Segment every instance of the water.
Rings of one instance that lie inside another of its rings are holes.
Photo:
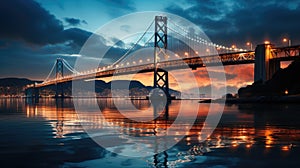
[[[174,137],[185,135],[183,139],[177,139],[178,143],[166,151],[155,155],[143,157],[127,157],[122,155],[126,153],[134,155],[130,150],[135,142],[119,144],[119,150],[115,153],[106,150],[93,141],[81,126],[82,114],[77,114],[74,109],[72,99],[66,99],[60,102],[52,99],[41,99],[38,104],[20,99],[0,99],[0,159],[1,167],[111,167],[214,167],[300,167],[300,161],[300,104],[260,104],[226,105],[222,117],[218,126],[207,140],[203,143],[199,135],[210,106],[209,104],[201,104],[199,108],[196,121],[190,130],[180,129],[175,133]],[[136,137],[153,135],[154,128],[160,134],[174,122],[178,113],[179,106],[184,106],[184,117],[188,118],[192,116],[192,112],[199,103],[194,100],[173,101],[169,106],[168,121],[162,113],[156,122],[135,122],[125,118],[140,116],[135,119],[148,119],[153,117],[153,110],[139,115],[127,109],[126,113],[120,114],[110,99],[99,99],[98,103],[106,120],[122,134]],[[135,108],[142,109],[152,108],[148,101],[134,101]],[[108,126],[100,123],[96,113],[93,119],[83,121],[98,123],[96,128]],[[129,104],[129,100],[116,100],[125,107]],[[213,112],[217,112],[223,108],[215,103]],[[82,104],[89,105],[90,100],[81,100]],[[182,128],[188,124],[182,123]],[[111,138],[120,138],[120,135]]]

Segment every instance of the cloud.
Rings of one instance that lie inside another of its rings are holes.
[[[125,48],[125,44],[122,40],[112,37],[111,40],[114,45],[115,46],[121,48]]]
[[[109,0],[99,0],[100,3],[104,5],[105,5],[105,10],[110,16],[115,17],[130,13],[135,11],[137,9],[134,6],[134,1],[130,0],[113,0],[115,1]]]
[[[60,53],[62,54],[59,53],[57,54],[53,54],[53,56],[60,57],[82,57],[82,55],[78,54],[68,54]]]
[[[249,1],[245,0],[237,1],[218,0],[216,1],[185,1],[191,4],[187,9],[173,4],[165,8],[165,11],[179,15],[202,27],[205,33],[210,37],[212,41],[226,45],[236,44],[245,47],[245,42],[251,40],[255,44],[262,43],[266,38],[280,46],[282,36],[288,36],[294,39],[295,42],[300,42],[296,39],[300,39],[300,35],[298,32],[300,26],[300,22],[295,22],[300,16],[300,10],[299,1],[293,1],[283,2],[271,0],[259,1]]]
[[[92,33],[81,29],[75,28],[71,28],[66,30],[65,30],[61,33],[63,38],[67,41],[68,40],[73,40],[73,42],[80,46],[82,46],[85,42],[92,34]]]
[[[130,30],[131,26],[129,25],[122,25],[121,27],[120,25],[120,30],[127,32],[127,33],[131,31]]]
[[[64,18],[65,23],[66,22],[71,26],[78,26],[82,24],[86,24],[88,23],[84,20],[82,20],[74,18],[70,18],[66,17],[68,18]]]
[[[87,39],[92,33],[86,31],[81,29],[76,28],[64,29],[62,22],[43,8],[36,2],[31,0],[26,1],[20,0],[12,0],[8,1],[0,1],[0,20],[1,24],[0,29],[0,39],[9,39],[18,41],[22,41],[29,44],[40,45],[63,43],[67,41],[73,41],[77,45],[82,46]],[[65,18],[65,21],[72,25],[77,25],[86,21],[72,18]]]
[[[28,42],[38,44],[55,43],[62,40],[57,36],[63,29],[63,26],[61,21],[57,19],[47,11],[41,7],[38,3],[30,0],[26,1],[20,0],[11,0],[9,1],[0,1],[0,20],[1,24],[0,29],[0,38],[8,38],[21,39]]]
[[[1,63],[6,65],[0,66],[1,75],[2,77],[11,76],[19,77],[17,76],[28,77],[38,79],[43,79],[47,74],[54,60],[53,56],[68,56],[64,58],[73,65],[78,55],[74,54],[80,52],[81,48],[92,33],[78,28],[73,28],[65,29],[61,21],[38,4],[37,2],[30,0],[25,1],[21,0],[12,0],[10,1],[0,1],[0,20],[1,24],[0,29],[0,47]],[[95,49],[107,48],[106,39],[99,35],[94,35],[93,42],[93,46],[91,46],[91,55],[86,55],[86,58],[91,59],[99,60],[98,53],[95,53]],[[124,52],[122,48],[118,48],[109,52],[107,58],[103,59],[103,62],[111,63],[111,60],[115,60],[117,56]],[[79,19],[70,18],[66,21],[73,25],[85,22],[83,20],[79,21]],[[117,45],[122,46],[121,40]],[[57,53],[62,53],[62,55],[57,55]]]

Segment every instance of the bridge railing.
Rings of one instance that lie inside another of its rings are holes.
[[[300,45],[296,45],[298,46],[281,47],[276,48],[272,48],[271,52],[272,56],[272,58],[277,59],[285,59],[283,58],[289,59],[293,59],[290,57],[296,57],[300,55]]]

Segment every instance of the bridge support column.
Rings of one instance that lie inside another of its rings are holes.
[[[171,97],[169,93],[169,85],[168,72],[162,69],[156,69],[154,73],[154,86],[155,88],[159,88],[163,90],[169,100]]]
[[[25,91],[25,97],[28,98],[32,96],[31,91],[31,89],[26,88]]]
[[[56,89],[55,98],[64,98],[64,84],[63,83],[59,83],[57,84],[56,85]]]
[[[155,18],[155,22],[154,47],[154,88],[158,88],[163,90],[168,99],[170,100],[169,87],[168,72],[165,70],[158,68],[158,60],[163,57],[167,58],[167,54],[166,56],[168,42],[167,33],[167,17],[163,16],[156,16]]]
[[[63,78],[64,74],[63,73],[63,68],[64,62],[63,64],[63,59],[59,58],[58,58],[56,62],[56,80]],[[63,98],[64,96],[64,84],[62,83],[57,83],[56,86],[56,91],[55,98]]]
[[[254,82],[261,82],[263,83],[272,78],[276,71],[280,69],[280,62],[276,60],[272,60],[272,56],[271,51],[272,45],[270,44],[260,44],[262,45],[258,45],[255,50],[255,58],[254,77]]]
[[[37,103],[39,100],[39,95],[40,97],[39,92],[39,88],[37,88],[34,86],[35,87],[28,88],[25,90],[25,94],[26,98],[30,98],[33,102]]]
[[[34,87],[34,97],[36,101],[38,100],[40,95],[39,94],[39,88]]]

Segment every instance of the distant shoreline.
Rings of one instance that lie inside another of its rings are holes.
[[[212,103],[220,103],[224,102],[227,104],[236,104],[253,103],[300,103],[300,95],[290,95],[288,96],[265,96],[253,97],[249,97],[235,98],[219,99],[211,100]]]

